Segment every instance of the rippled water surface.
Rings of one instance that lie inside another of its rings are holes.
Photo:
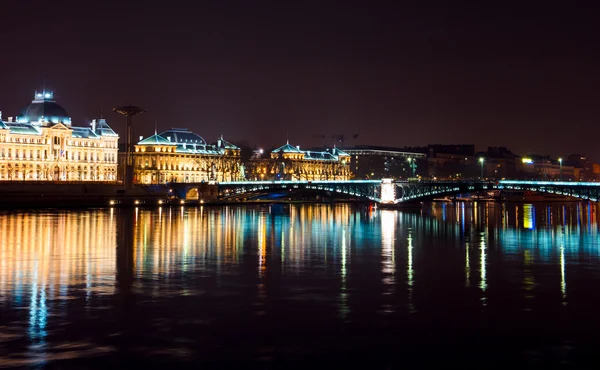
[[[431,365],[487,368],[518,364],[533,367],[595,367],[600,335],[600,249],[596,205],[575,202],[546,204],[436,203],[419,210],[379,210],[357,205],[291,205],[142,209],[105,209],[75,212],[60,211],[0,213],[0,368],[166,368],[308,368],[422,368]]]

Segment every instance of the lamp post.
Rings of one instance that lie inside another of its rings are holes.
[[[127,133],[126,142],[125,167],[124,180],[123,182],[126,190],[132,189],[134,171],[133,170],[133,149],[132,151],[133,142],[132,144],[133,136],[132,117],[140,114],[146,112],[143,109],[135,106],[123,106],[125,107],[114,108],[113,111],[122,115],[126,116],[126,135]]]
[[[559,166],[559,180],[562,181],[562,158],[558,158]]]
[[[481,167],[481,174],[480,179],[483,180],[484,170],[484,158],[482,157],[480,157],[479,160]]]

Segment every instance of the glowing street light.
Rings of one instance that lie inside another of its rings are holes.
[[[480,157],[479,160],[481,167],[481,175],[480,179],[482,179],[483,181],[484,169],[483,171],[484,163],[484,158],[482,157]]]
[[[558,158],[559,166],[560,173],[559,178],[559,180],[563,181],[562,180],[562,163],[563,159],[562,158]]]

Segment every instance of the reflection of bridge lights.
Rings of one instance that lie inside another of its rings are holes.
[[[394,243],[395,237],[396,215],[396,211],[384,210],[381,213],[382,243],[383,263],[383,268],[382,272],[385,274],[394,274],[395,270],[395,258]]]
[[[412,287],[413,283],[413,276],[414,272],[413,267],[413,253],[412,238],[409,233],[408,241],[408,245],[407,248],[408,252],[407,273],[407,275],[408,285]]]
[[[486,246],[485,237],[484,233],[481,233],[480,252],[480,267],[481,265],[480,272],[480,288],[483,293],[487,290],[486,269]],[[482,298],[485,306],[485,297]]]
[[[466,278],[465,285],[466,287],[470,287],[470,263],[469,254],[470,250],[469,246],[469,242],[467,241],[465,245],[465,280]]]
[[[524,204],[523,207],[523,227],[526,229],[534,229],[535,227],[535,213],[534,215],[535,207],[531,204]]]
[[[397,212],[389,210],[383,210],[381,213],[382,250],[382,274],[383,276],[382,283],[389,288],[383,292],[383,295],[392,295],[395,283],[395,242],[396,220]],[[385,303],[383,305],[383,309],[385,313],[391,313],[395,311],[391,304]]]
[[[566,285],[565,266],[565,262],[564,247],[565,246],[561,245],[560,250],[560,259],[561,279],[561,289],[563,304],[566,304]]]
[[[408,309],[410,313],[413,313],[415,310],[412,299],[413,287],[413,282],[414,284],[413,277],[414,272],[413,269],[413,256],[412,249],[413,251],[412,238],[412,229],[410,228],[408,229],[407,246],[408,257],[407,264],[407,274],[408,296]]]
[[[348,300],[347,285],[346,287],[347,281],[347,242],[346,233],[347,231],[345,227],[342,231],[341,256],[341,274],[340,313],[341,318],[344,320],[349,313]]]

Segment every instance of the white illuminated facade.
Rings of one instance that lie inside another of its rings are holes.
[[[394,203],[396,198],[395,185],[392,179],[383,179],[381,185],[381,203]]]
[[[250,161],[250,180],[278,180],[311,181],[328,180],[345,181],[352,178],[352,174],[350,170],[350,156],[346,153],[338,148],[334,148],[330,150],[302,150],[297,146],[290,145],[288,140],[286,144],[274,150],[270,154],[270,158],[261,158],[260,155]]]
[[[22,111],[22,114],[15,119],[11,117],[4,121],[0,111],[0,181],[82,181],[86,182],[109,181],[116,181],[117,177],[118,142],[119,137],[108,125],[104,119],[95,120],[87,127],[71,126],[71,119],[63,108],[55,102],[53,92],[49,91],[36,92],[32,103]]]
[[[159,134],[155,134],[138,142],[135,146],[134,157],[134,182],[138,184],[163,184],[169,182],[178,182],[193,183],[213,181],[237,181],[243,179],[244,168],[241,164],[240,153],[240,148],[224,140],[222,136],[218,139],[216,144],[208,144],[201,136],[184,128],[173,128]]]

